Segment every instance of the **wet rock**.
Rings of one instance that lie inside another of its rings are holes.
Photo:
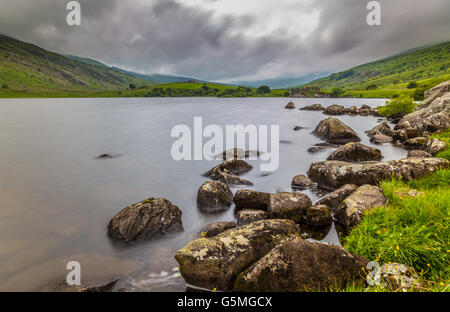
[[[210,238],[218,235],[219,234],[228,230],[236,227],[238,225],[234,222],[230,221],[220,221],[208,225],[204,227],[201,231],[202,235],[201,236],[206,238]]]
[[[227,160],[205,173],[204,176],[210,177],[214,180],[222,182],[231,185],[253,185],[252,182],[239,177],[238,175],[245,173],[251,170],[253,167],[244,160],[236,159],[230,159],[232,160]]]
[[[370,130],[366,132],[369,138],[373,138],[374,136],[379,134],[391,137],[394,135],[394,130],[391,129],[389,125],[385,122],[379,124]]]
[[[340,105],[332,105],[328,107],[323,111],[324,114],[329,115],[341,115],[346,114],[346,109],[344,106]]]
[[[108,154],[102,154],[98,156],[97,155],[96,159],[111,159],[115,158],[120,157],[120,155]]]
[[[372,143],[377,144],[392,143],[393,139],[394,138],[381,134],[375,134],[370,140]]]
[[[433,156],[427,152],[426,152],[422,150],[412,150],[408,152],[407,157],[410,158],[428,158]]]
[[[296,126],[295,126],[293,130],[295,131],[299,131],[304,129],[308,129],[306,127]]]
[[[307,174],[310,179],[321,186],[330,189],[336,189],[346,184],[354,184],[359,185],[370,184],[374,185],[385,179],[391,179],[393,176],[404,181],[409,181],[412,179],[423,177],[440,169],[445,169],[450,166],[450,162],[446,159],[432,158],[407,158],[406,159],[378,162],[373,162],[351,163],[339,161],[333,161],[315,162],[311,164]]]
[[[415,270],[411,267],[407,266],[403,264],[395,263],[390,264],[385,264],[381,266],[378,273],[380,278],[381,286],[392,291],[407,291],[415,288],[419,288],[423,285],[419,280],[419,276]]]
[[[434,156],[443,151],[446,150],[447,146],[448,145],[444,142],[436,138],[435,139],[429,140],[427,142],[425,146],[425,150],[429,153]]]
[[[292,235],[289,239],[285,240],[254,264],[250,268],[239,275],[234,284],[234,290],[240,292],[285,292],[314,291],[325,290],[330,288],[343,287],[351,282],[362,280],[362,268],[366,267],[368,261],[363,257],[353,254],[338,246],[328,244],[311,242]]]
[[[287,236],[298,232],[298,228],[292,220],[264,220],[249,224],[245,226],[231,229],[211,238],[200,238],[191,242],[186,246],[176,252],[175,257],[180,267],[180,272],[186,282],[191,285],[208,289],[216,289],[222,291],[227,291],[232,289],[234,281],[237,275],[264,256],[282,240]]]
[[[403,144],[405,147],[406,148],[411,149],[424,148],[425,144],[427,143],[428,139],[424,137],[417,137],[405,141]]]
[[[296,176],[295,176],[292,181],[291,186],[294,189],[302,190],[311,187],[313,183],[312,182],[306,175],[301,174]]]
[[[333,219],[331,213],[331,211],[329,207],[325,205],[316,205],[308,208],[306,212],[306,217],[305,219],[307,224],[308,224],[315,227],[322,227],[331,225],[333,223]]]
[[[318,200],[315,204],[318,205],[326,205],[331,208],[334,209],[338,207],[345,198],[346,198],[358,188],[358,186],[353,184],[347,184],[332,192],[327,194]]]
[[[352,228],[361,222],[364,216],[365,212],[375,207],[384,206],[386,203],[386,199],[379,187],[371,185],[364,185],[360,187],[348,197],[344,200],[336,210],[334,216],[338,222],[348,228]]]
[[[295,109],[295,105],[292,101],[288,103],[285,107],[285,109]]]
[[[380,150],[375,148],[369,147],[359,143],[351,142],[339,148],[330,155],[326,160],[339,160],[351,162],[358,162],[365,161],[378,160],[378,161],[382,159],[382,155]]]
[[[306,213],[307,208],[311,207],[312,203],[308,196],[304,194],[299,193],[295,193],[281,192],[283,193],[270,194],[270,203],[268,209],[268,214],[270,218],[275,219],[290,219],[297,222],[301,222]]]
[[[260,156],[262,152],[253,150],[248,150],[244,151],[243,149],[238,148],[234,148],[232,149],[226,150],[224,151],[220,154],[215,157],[216,159],[219,158],[225,160],[230,160],[235,159],[235,160],[239,159],[256,158]]]
[[[300,108],[300,110],[311,111],[322,111],[326,109],[320,104],[313,104],[311,105],[310,105]]]
[[[327,226],[320,226],[320,227],[308,225],[310,224],[305,223],[307,222],[299,224],[300,228],[300,237],[304,239],[312,239],[317,241],[321,241],[324,240],[329,233],[331,229],[331,225]]]
[[[230,207],[233,202],[233,195],[229,187],[224,183],[216,181],[207,181],[199,188],[197,196],[197,205],[200,210],[207,212],[217,212],[226,210]]]
[[[245,189],[239,189],[235,194],[233,200],[236,206],[236,210],[247,209],[263,210],[267,211],[270,200],[270,193],[261,192],[253,190]]]
[[[86,286],[68,285],[66,281],[62,281],[54,284],[50,287],[49,291],[56,292],[111,292],[114,288],[120,278],[121,277],[117,277],[112,280],[102,284],[91,286]]]
[[[356,106],[351,106],[350,108],[346,108],[345,111],[348,114],[352,115],[356,115],[358,114],[358,110]]]
[[[267,212],[266,212],[262,210],[244,209],[240,211],[239,211],[237,215],[237,225],[240,226],[246,225],[254,222],[263,220],[267,219]]]
[[[108,225],[108,236],[114,240],[128,242],[139,240],[148,240],[165,235],[167,233],[183,231],[182,221],[181,219],[182,213],[180,209],[164,198],[151,198],[128,206],[113,217]]]
[[[342,122],[338,119],[333,117],[329,117],[321,121],[313,132],[313,134],[325,140],[330,143],[339,144],[344,144],[350,142],[359,142],[360,139],[354,130],[349,127]]]

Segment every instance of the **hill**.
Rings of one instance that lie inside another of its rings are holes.
[[[405,93],[411,95],[417,94],[417,96],[425,90],[430,88],[442,82],[450,79],[450,42],[411,50],[386,58],[373,62],[355,67],[302,85],[299,87],[318,87],[321,91],[330,92],[337,87],[343,90],[339,92],[335,91],[343,95],[347,95],[367,97],[388,97],[398,94]]]
[[[323,77],[327,76],[331,74],[330,72],[317,72],[302,76],[292,77],[285,77],[269,79],[264,80],[248,81],[236,81],[231,83],[235,85],[240,85],[248,87],[258,87],[264,85],[266,85],[274,89],[286,89],[297,85],[304,84]]]
[[[106,90],[120,90],[125,89],[131,84],[140,86],[149,84],[149,81],[132,76],[98,64],[89,64],[78,60],[74,58],[67,57],[48,51],[37,46],[17,40],[7,36],[0,35],[0,94],[3,96],[32,96],[37,94],[40,96],[57,93],[63,96],[63,94],[92,92]]]

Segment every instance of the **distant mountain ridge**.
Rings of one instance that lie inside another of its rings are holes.
[[[293,87],[298,85],[307,83],[320,78],[325,77],[331,74],[331,72],[316,72],[301,76],[293,77],[284,77],[268,79],[263,80],[247,81],[234,81],[230,84],[236,85],[240,85],[248,87],[258,87],[264,85],[266,85],[273,89],[281,89]]]

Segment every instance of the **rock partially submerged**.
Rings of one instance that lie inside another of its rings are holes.
[[[199,188],[197,196],[197,205],[200,210],[207,212],[217,212],[226,210],[230,207],[233,202],[233,195],[229,187],[224,183],[216,181],[207,181]]]
[[[342,115],[346,113],[346,109],[345,107],[341,105],[335,105],[337,104],[327,107],[323,112],[324,114],[329,115]]]
[[[412,150],[408,152],[407,157],[410,158],[429,158],[433,157],[432,155],[425,151],[421,150]]]
[[[165,235],[167,233],[183,231],[182,221],[181,219],[182,213],[180,209],[164,198],[152,198],[148,199],[129,206],[124,209],[114,216],[108,225],[108,236],[114,240],[129,242],[139,240],[148,240]]]
[[[379,187],[371,185],[364,185],[360,187],[342,202],[335,212],[334,215],[338,222],[348,228],[352,228],[361,222],[363,218],[365,213],[372,208],[377,207],[384,206],[386,203],[386,199]]]
[[[378,162],[373,162],[351,163],[339,161],[332,161],[316,162],[312,163],[307,173],[309,178],[323,187],[331,189],[336,189],[346,184],[352,184],[360,185],[369,184],[374,185],[378,183],[382,180],[389,179],[393,177],[406,181],[417,178],[423,177],[440,169],[445,169],[450,166],[450,162],[446,159],[432,158],[406,158],[406,159]]]
[[[175,257],[180,267],[180,272],[186,282],[191,285],[208,289],[215,289],[225,291],[231,290],[235,279],[239,274],[266,254],[287,236],[298,232],[298,228],[292,220],[265,220],[252,223],[242,227],[228,230],[212,238],[200,238],[191,242],[186,246],[176,252]]]
[[[323,227],[331,225],[333,223],[333,219],[332,217],[330,208],[326,205],[314,205],[316,206],[312,206],[307,209],[305,219],[307,224],[308,224],[315,227]]]
[[[281,192],[283,193],[270,194],[270,203],[268,209],[268,213],[270,218],[275,219],[289,219],[293,220],[297,223],[301,221],[306,214],[307,208],[311,207],[312,203],[308,196],[304,194],[300,193],[295,193]]]
[[[114,288],[118,281],[119,281],[120,277],[116,277],[110,281],[100,284],[91,286],[88,286],[68,285],[66,281],[64,281],[58,282],[50,286],[50,287],[49,291],[56,292],[87,292],[85,293],[92,292],[111,292]]]
[[[227,160],[220,164],[216,166],[203,175],[209,177],[214,180],[222,182],[226,184],[233,185],[253,185],[253,183],[238,176],[251,170],[253,167],[244,160],[236,159],[230,159],[232,160]]]
[[[302,190],[306,189],[312,186],[313,183],[312,182],[306,175],[302,174],[301,174],[294,177],[291,183],[291,186],[293,189]]]
[[[285,109],[295,109],[295,105],[292,101],[288,103],[285,107]]]
[[[208,225],[201,229],[201,236],[205,238],[210,238],[216,236],[221,233],[225,231],[236,227],[238,225],[234,222],[230,221],[220,221]]]
[[[267,219],[267,212],[260,210],[249,209],[246,209],[239,211],[237,215],[237,225],[239,226],[243,226],[254,222],[263,220]]]
[[[375,148],[369,147],[365,145],[359,143],[351,142],[339,148],[330,155],[326,160],[339,160],[343,161],[352,162],[373,161],[376,160],[378,161],[382,159],[382,155],[380,150]]]
[[[270,200],[270,193],[261,192],[253,190],[245,189],[239,189],[235,194],[233,200],[236,206],[236,210],[247,209],[251,209],[262,210],[267,211]]]
[[[379,124],[370,130],[366,132],[369,138],[373,138],[374,136],[379,134],[391,137],[394,135],[394,130],[391,129],[389,125],[385,122]]]
[[[316,144],[312,147],[307,150],[310,153],[315,153],[325,151],[328,149],[335,148],[339,147],[339,145],[329,143],[325,143],[321,142],[323,143],[318,143]]]
[[[326,109],[320,104],[313,104],[311,105],[310,105],[300,108],[300,110],[311,111],[322,111]]]
[[[358,188],[358,186],[353,184],[347,184],[332,192],[327,194],[318,200],[315,204],[318,205],[326,205],[333,209],[337,208],[345,198],[346,198]]]
[[[357,142],[361,141],[355,131],[338,119],[333,117],[329,117],[321,121],[313,132],[313,134],[325,140],[330,143],[339,144],[344,144],[350,142]]]
[[[290,238],[284,241],[244,272],[239,275],[234,284],[234,290],[240,292],[287,292],[310,291],[317,291],[343,287],[352,282],[362,280],[362,268],[365,268],[368,262],[365,258],[351,253],[339,246],[321,243],[310,242],[295,236],[291,236]]]
[[[224,151],[220,154],[215,157],[215,158],[219,158],[225,160],[240,159],[255,158],[260,157],[261,153],[260,151],[252,150],[248,150],[244,151],[243,149],[238,148],[235,148],[227,150]]]

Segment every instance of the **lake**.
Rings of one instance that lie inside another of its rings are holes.
[[[306,172],[312,162],[325,160],[332,150],[314,154],[308,153],[307,148],[322,141],[310,133],[325,116],[319,112],[282,109],[291,98],[129,98],[109,99],[4,99],[0,100],[0,238],[0,291],[34,291],[46,289],[49,284],[66,279],[66,262],[75,260],[81,263],[82,283],[99,283],[120,275],[121,279],[116,287],[136,291],[185,291],[186,285],[176,270],[177,264],[173,257],[175,251],[194,238],[204,225],[221,220],[234,220],[233,208],[218,214],[206,214],[199,211],[196,205],[197,190],[206,179],[201,175],[221,161],[176,161],[171,158],[171,146],[176,139],[171,137],[171,129],[178,124],[193,125],[194,116],[202,116],[204,125],[280,125],[280,164],[278,169],[268,175],[261,174],[257,161],[249,161],[255,168],[242,177],[254,183],[253,189],[269,192],[290,191],[293,176]],[[106,234],[106,227],[111,217],[128,205],[152,196],[166,198],[179,207],[183,213],[184,232],[162,239],[125,246],[113,244]],[[385,104],[383,99],[293,99],[297,108],[320,102],[324,107],[334,104],[360,107],[363,103],[373,107]],[[377,125],[377,117],[339,116],[342,121],[353,128],[360,135],[363,144],[374,146],[363,132]],[[386,160],[405,158],[406,151],[387,144],[378,146]],[[332,228],[324,240],[338,245],[337,232]],[[117,158],[100,160],[95,157],[105,153],[121,155]],[[309,191],[304,191],[314,201],[320,197]],[[309,128],[299,131],[292,131],[296,125]]]

